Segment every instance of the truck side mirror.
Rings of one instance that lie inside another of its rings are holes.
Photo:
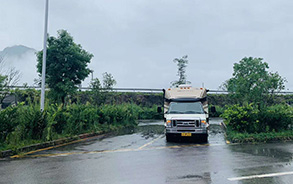
[[[157,107],[157,112],[160,113],[162,112],[162,108],[161,107]]]
[[[216,107],[214,106],[211,107],[211,112],[214,113],[216,112]]]

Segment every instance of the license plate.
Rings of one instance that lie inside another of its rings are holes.
[[[181,136],[191,136],[191,133],[181,133]]]

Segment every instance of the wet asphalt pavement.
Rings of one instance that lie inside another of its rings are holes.
[[[275,143],[252,145],[227,145],[224,138],[224,133],[219,125],[222,119],[211,119],[211,124],[208,143],[186,143],[182,142],[172,143],[167,143],[165,139],[163,121],[151,122],[141,122],[136,130],[128,130],[117,135],[102,139],[94,138],[81,142],[45,151],[36,152],[20,159],[8,159],[0,161],[0,183],[26,183],[30,184],[39,183],[92,183],[111,184],[120,183],[125,184],[176,183],[191,184],[230,183],[293,183],[293,143]]]

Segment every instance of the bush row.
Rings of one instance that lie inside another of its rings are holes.
[[[150,93],[128,92],[111,92],[101,91],[97,92],[93,91],[80,91],[66,98],[66,102],[69,103],[83,104],[90,103],[95,105],[108,104],[117,104],[132,103],[140,106],[147,107],[151,107],[154,105],[163,105],[163,93]],[[17,89],[10,92],[14,94],[19,102],[25,102],[27,105],[31,102],[40,102],[40,91],[33,89],[27,89],[21,90]],[[50,91],[47,95],[50,100]]]
[[[270,132],[252,133],[241,133],[233,131],[228,131],[227,134],[227,139],[233,143],[252,143],[263,142],[282,141],[292,141],[293,139],[293,131],[289,130],[285,131],[279,132]]]
[[[224,107],[218,105],[209,105],[209,117],[220,117],[223,113],[225,109]],[[211,109],[212,106],[214,106],[216,108],[216,112],[212,112]]]
[[[40,105],[30,105],[28,106],[23,103],[21,103],[16,106],[11,106],[1,111],[0,112],[0,148],[2,144],[15,145],[28,140],[34,140],[47,141],[59,138],[61,137],[74,135],[89,132],[104,132],[110,129],[114,129],[116,127],[135,126],[139,118],[144,119],[154,119],[161,118],[161,115],[157,113],[155,107],[151,108],[145,108],[132,104],[110,105],[95,106],[90,104],[80,105],[73,104],[65,107],[62,105],[48,105],[45,111],[41,112],[39,106]]]
[[[226,109],[221,116],[225,119],[226,126],[233,131],[236,131],[242,133],[250,133],[271,132],[278,132],[290,129],[292,129],[293,121],[293,107],[286,105],[277,105],[266,107],[260,109],[257,105],[247,104],[242,106],[238,105],[226,106]]]

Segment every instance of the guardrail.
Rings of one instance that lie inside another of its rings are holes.
[[[134,92],[151,93],[159,93],[163,92],[163,89],[153,88],[112,88],[111,91],[116,92]],[[9,88],[14,89],[18,88],[19,89],[41,89],[41,87],[39,86],[9,86]],[[210,89],[208,93],[213,94],[228,94],[228,91],[222,90],[216,90]],[[275,94],[279,94],[288,95],[293,94],[293,92],[291,91],[280,91],[282,92],[278,92]],[[90,90],[91,90],[91,87],[80,87],[79,90],[83,91]],[[103,87],[101,90],[107,91],[110,89],[103,89]]]
[[[113,88],[109,89],[101,88],[102,91],[106,91],[121,92],[137,92],[154,93],[159,93],[163,92],[163,89],[146,88]],[[39,86],[10,86],[7,88],[14,89],[41,89],[41,87]],[[84,91],[93,89],[90,87],[79,87],[79,90]],[[46,88],[47,91],[50,88]]]

